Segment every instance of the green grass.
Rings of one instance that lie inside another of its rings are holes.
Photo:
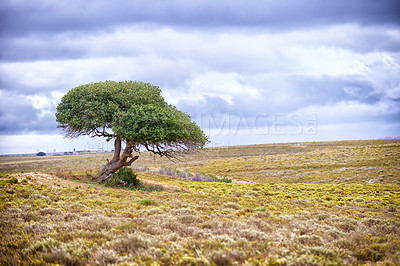
[[[302,143],[244,146],[208,149],[182,159],[175,164],[143,154],[136,165],[138,178],[147,189],[110,188],[88,181],[99,169],[99,164],[111,155],[75,156],[35,158],[0,158],[0,247],[0,264],[83,264],[202,265],[268,264],[275,265],[378,264],[400,265],[400,140],[395,140]],[[211,182],[194,182],[174,176],[160,174],[159,170],[163,166],[189,173],[208,173],[217,178],[229,178],[233,183]],[[41,179],[39,175],[28,173],[33,171],[51,173],[54,179]],[[157,185],[163,189],[154,189]]]

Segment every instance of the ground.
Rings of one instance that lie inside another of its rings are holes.
[[[35,158],[0,158],[1,177],[0,182],[0,264],[79,264],[198,265],[293,265],[348,264],[400,264],[400,140],[372,140],[363,141],[299,143],[229,147],[208,149],[180,159],[175,164],[143,153],[135,165],[138,178],[147,185],[142,189],[132,190],[105,187],[90,180],[110,154]],[[233,182],[192,182],[188,176],[196,173],[229,179]],[[185,179],[178,173],[188,173]]]

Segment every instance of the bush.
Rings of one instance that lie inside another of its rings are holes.
[[[152,192],[154,191],[159,192],[164,191],[164,187],[159,185],[144,184],[140,184],[140,186],[136,188],[134,188],[134,190],[138,190]]]
[[[216,182],[231,183],[232,183],[232,179],[228,178],[216,178]]]
[[[12,176],[9,180],[9,183],[12,184],[18,184],[18,182],[19,182],[17,178],[13,177]]]
[[[172,176],[176,176],[177,174],[177,170],[163,166],[162,166],[159,172],[160,174],[165,175]]]
[[[152,199],[143,199],[139,201],[139,204],[144,205],[157,205],[157,203]]]
[[[215,176],[217,175],[210,173],[206,174],[202,172],[197,172],[193,174],[187,169],[183,172],[180,171],[175,169],[162,166],[159,172],[162,175],[174,176],[195,182],[215,182],[232,183],[232,179],[228,178],[219,178]]]
[[[121,186],[125,187],[130,188],[138,187],[140,185],[140,181],[141,180],[137,179],[137,174],[127,167],[121,167],[118,172],[112,174],[112,175],[107,181],[106,179],[105,185],[110,187]]]

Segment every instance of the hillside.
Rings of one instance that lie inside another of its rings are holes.
[[[359,141],[323,142],[276,144],[214,148],[181,157],[179,161],[173,162],[142,153],[134,168],[144,186],[135,190],[108,187],[92,182],[91,178],[111,154],[51,157],[0,157],[0,235],[0,264],[45,264],[52,263],[78,265],[90,264],[189,265],[228,265],[243,264],[300,265],[387,263],[400,265],[400,140],[366,140]],[[226,181],[222,182],[196,182],[192,180],[203,181]]]

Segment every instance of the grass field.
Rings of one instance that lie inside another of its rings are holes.
[[[278,144],[214,148],[187,155],[174,163],[143,152],[134,167],[144,187],[134,190],[107,187],[90,181],[111,154],[51,157],[0,157],[0,265],[30,264],[35,265],[56,264],[79,265],[133,264],[144,265],[298,265],[377,264],[400,265],[400,140],[368,140],[360,141],[323,142]],[[232,180],[232,182],[193,182],[194,175],[219,179]]]

